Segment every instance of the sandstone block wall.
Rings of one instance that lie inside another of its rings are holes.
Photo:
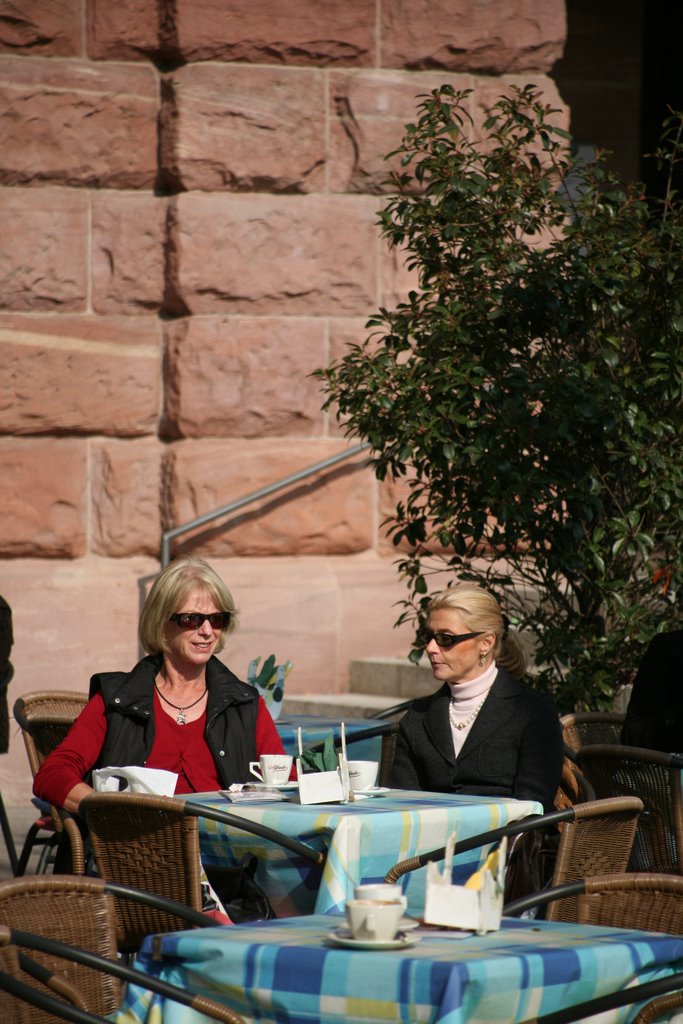
[[[74,606],[97,637],[112,607],[122,623],[121,579],[132,595],[122,626],[134,661],[138,589],[130,583],[142,563],[148,576],[158,565],[161,532],[346,448],[342,428],[321,409],[321,395],[310,373],[362,337],[367,316],[405,296],[411,280],[398,255],[385,251],[375,225],[391,150],[416,110],[416,97],[446,81],[471,89],[473,118],[511,83],[536,82],[556,107],[563,106],[550,74],[565,42],[564,0],[169,0],[15,0],[0,4],[0,589],[15,607],[17,686],[39,688],[48,644],[53,684],[82,686],[85,673],[111,664],[120,643],[112,638],[94,653],[69,613],[45,634],[32,630],[36,611]],[[296,690],[344,688],[350,659],[361,654],[406,653],[406,643],[391,628],[402,593],[380,525],[390,498],[358,459],[221,524],[200,531],[175,545],[221,561],[227,580],[246,580],[260,622],[257,652],[248,613],[243,654],[263,653],[263,628],[278,632],[287,620],[286,655],[302,668],[290,678]],[[297,587],[272,608],[274,569]],[[308,649],[311,596],[318,613],[315,656]],[[76,583],[93,595],[90,603],[75,594]],[[359,592],[349,581],[357,571],[364,582]],[[72,583],[57,601],[64,572]]]

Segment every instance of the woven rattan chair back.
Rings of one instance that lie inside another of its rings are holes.
[[[585,893],[577,897],[577,922],[612,927],[683,934],[683,877],[660,873],[623,872],[585,878]]]
[[[86,705],[88,699],[87,694],[56,690],[35,692],[24,695],[15,701],[13,715],[21,729],[32,774],[35,776],[46,756],[62,742],[75,720]]]
[[[201,867],[198,827],[198,818],[183,813],[183,802],[169,797],[121,793],[95,793],[89,796],[83,806],[97,869],[102,878],[155,893],[198,910],[202,910]],[[127,901],[116,899],[116,911],[119,949],[137,949],[145,935],[178,930],[188,926],[179,919],[156,909],[131,904]]]
[[[113,897],[104,892],[100,879],[72,876],[41,876],[15,878],[0,883],[0,922],[12,929],[37,933],[90,951],[114,960],[117,954]],[[89,1010],[102,1015],[113,1013],[120,1005],[122,990],[118,978],[97,972],[54,956],[35,951],[29,953],[32,959],[48,967],[51,972],[58,972],[68,987],[78,992]],[[25,1011],[30,1024],[40,1024],[55,1019],[39,1009],[31,1007]],[[10,1014],[5,1020],[13,1021],[15,1017]]]
[[[59,745],[88,701],[87,694],[68,691],[35,691],[18,698],[14,704],[13,715],[21,731],[33,778],[48,754]],[[84,873],[84,855],[82,839],[76,823],[71,821],[66,826],[69,838],[72,860],[72,870],[76,873]],[[57,808],[50,806],[50,816],[53,830],[58,835],[65,830],[65,822]],[[21,859],[26,864],[26,850]]]
[[[672,755],[644,749],[619,745],[597,745],[580,748],[577,756],[581,769],[593,786],[599,798],[619,796],[636,796],[642,798],[644,809],[639,819],[628,870],[635,872],[654,872],[683,874],[683,803],[681,789],[682,777],[678,759]]]
[[[583,746],[595,744],[616,744],[620,742],[621,729],[626,715],[614,712],[576,712],[560,716],[564,742],[570,749],[576,752]]]
[[[552,886],[579,880],[591,875],[624,872],[629,861],[640,815],[643,809],[643,802],[637,797],[617,797],[578,804],[574,806],[575,819],[563,825],[551,883]],[[546,916],[549,920],[576,921],[576,897],[571,897],[549,903]]]

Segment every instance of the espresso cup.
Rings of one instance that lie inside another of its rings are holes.
[[[384,942],[393,940],[397,933],[400,921],[403,916],[404,906],[401,901],[390,901],[363,899],[347,900],[346,907],[346,915],[349,928],[353,938],[364,941],[373,942]]]
[[[377,779],[379,764],[377,761],[372,761],[348,760],[349,781],[352,791],[360,791],[367,790],[374,786]]]
[[[358,900],[378,902],[400,902],[404,910],[407,908],[407,900],[405,896],[402,892],[401,886],[397,884],[379,883],[362,883],[354,886],[354,898]]]
[[[282,754],[269,754],[260,756],[258,761],[249,762],[250,772],[261,781],[268,785],[280,785],[286,783],[289,779],[293,762],[293,756]]]

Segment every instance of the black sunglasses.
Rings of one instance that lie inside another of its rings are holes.
[[[185,613],[176,613],[170,616],[170,621],[176,622],[181,629],[199,629],[203,624],[207,619],[214,630],[224,629],[229,625],[231,617],[231,613],[227,612],[219,612],[207,614],[192,612]]]
[[[418,634],[418,638],[423,647],[425,648],[433,639],[440,649],[449,650],[455,646],[469,639],[482,635],[482,631],[465,633],[459,635],[441,631],[421,630]]]

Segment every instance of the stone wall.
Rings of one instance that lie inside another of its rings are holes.
[[[565,42],[564,0],[171,0],[13,0],[0,4],[0,590],[13,605],[16,635],[14,695],[48,685],[84,689],[91,671],[124,667],[136,658],[135,622],[145,582],[157,570],[161,533],[348,447],[335,420],[321,411],[321,395],[310,373],[362,336],[368,314],[403,297],[411,282],[399,259],[385,251],[375,228],[389,153],[415,112],[416,97],[446,81],[471,89],[473,119],[511,83],[536,82],[555,106],[563,107],[549,73]],[[391,628],[402,592],[380,524],[388,496],[358,459],[179,542],[173,550],[197,550],[220,568],[245,613],[229,661],[242,674],[250,657],[272,651],[296,664],[288,685],[300,692],[344,689],[352,657],[407,653],[407,635]]]

